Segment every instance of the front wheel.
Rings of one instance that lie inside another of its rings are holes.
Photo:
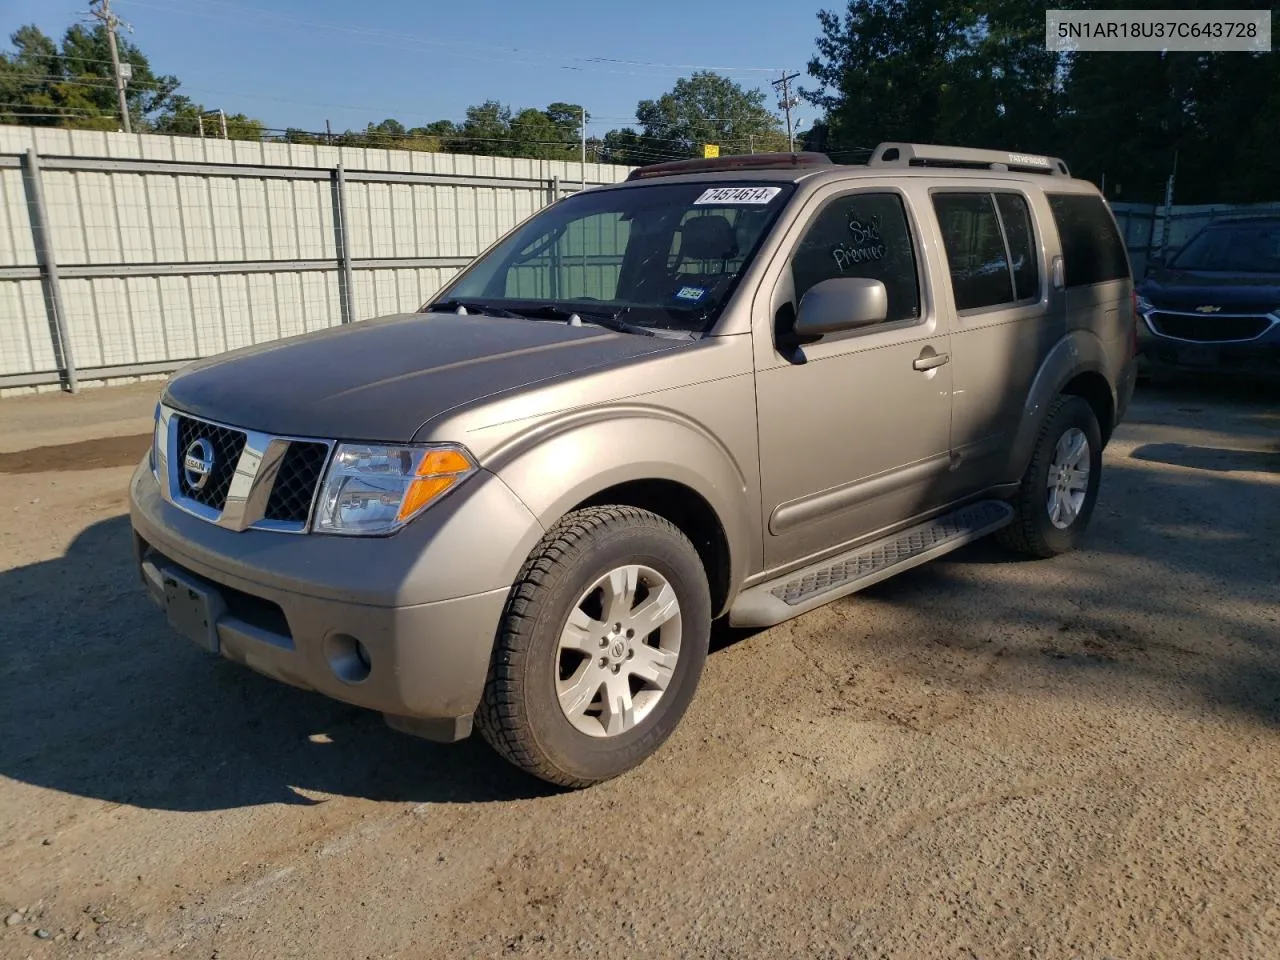
[[[1084,399],[1076,396],[1058,396],[1048,411],[1030,462],[1013,503],[1015,514],[1013,522],[998,533],[997,538],[1006,547],[1032,556],[1051,557],[1076,548],[1089,522],[1097,497],[1102,465],[1101,433],[1094,411]]]
[[[706,575],[695,548],[677,527],[653,513],[628,506],[603,506],[571,513],[547,533],[524,566],[508,600],[477,721],[484,738],[506,759],[538,777],[564,786],[581,787],[613,777],[641,763],[667,739],[685,712],[699,680],[709,644],[711,609]]]

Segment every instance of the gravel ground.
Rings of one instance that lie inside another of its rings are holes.
[[[477,740],[441,747],[390,732],[376,716],[265,680],[175,638],[143,595],[130,564],[125,492],[129,469],[145,448],[154,383],[69,397],[45,396],[0,402],[0,957],[576,957],[582,956],[1010,958],[1277,957],[1280,932],[1280,412],[1280,398],[1201,388],[1141,394],[1110,449],[1088,549],[1047,562],[1023,562],[983,543],[776,628],[752,634],[720,631],[697,698],[681,728],[658,757],[628,776],[584,792],[558,793],[507,768]]]

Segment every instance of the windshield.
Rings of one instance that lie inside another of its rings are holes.
[[[719,184],[700,182],[585,192],[565,199],[530,220],[469,268],[425,309],[446,309],[463,304],[468,311],[506,312],[546,319],[560,319],[577,312],[586,323],[623,318],[635,332],[702,334],[712,326],[795,186],[773,182]]]
[[[1230,272],[1280,273],[1280,222],[1224,225],[1207,228],[1191,240],[1171,264],[1177,269]]]

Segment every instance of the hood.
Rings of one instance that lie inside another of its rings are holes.
[[[446,411],[530,385],[684,346],[693,342],[613,332],[590,326],[572,327],[564,323],[436,313],[418,313],[371,320],[234,351],[183,368],[165,388],[166,403],[206,419],[270,433],[308,437],[395,442],[409,441],[423,424]]]
[[[1214,306],[1222,308],[1222,312],[1241,313],[1268,313],[1280,308],[1280,275],[1268,274],[1195,271],[1164,268],[1150,275],[1138,285],[1137,292],[1146,298],[1158,309],[1186,310],[1192,312],[1202,306]]]

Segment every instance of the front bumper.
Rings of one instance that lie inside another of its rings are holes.
[[[130,497],[136,563],[151,596],[167,612],[171,623],[203,647],[278,680],[386,714],[391,725],[437,739],[456,739],[470,732],[470,718],[479,703],[503,606],[521,564],[544,530],[503,482],[484,472],[395,535],[384,538],[343,537],[222,528],[186,513],[164,500],[145,460],[132,477]]]
[[[1142,375],[1174,374],[1223,375],[1273,380],[1280,379],[1280,325],[1273,326],[1270,331],[1253,340],[1233,342],[1194,342],[1170,337],[1154,332],[1145,318],[1139,325],[1139,370]]]

